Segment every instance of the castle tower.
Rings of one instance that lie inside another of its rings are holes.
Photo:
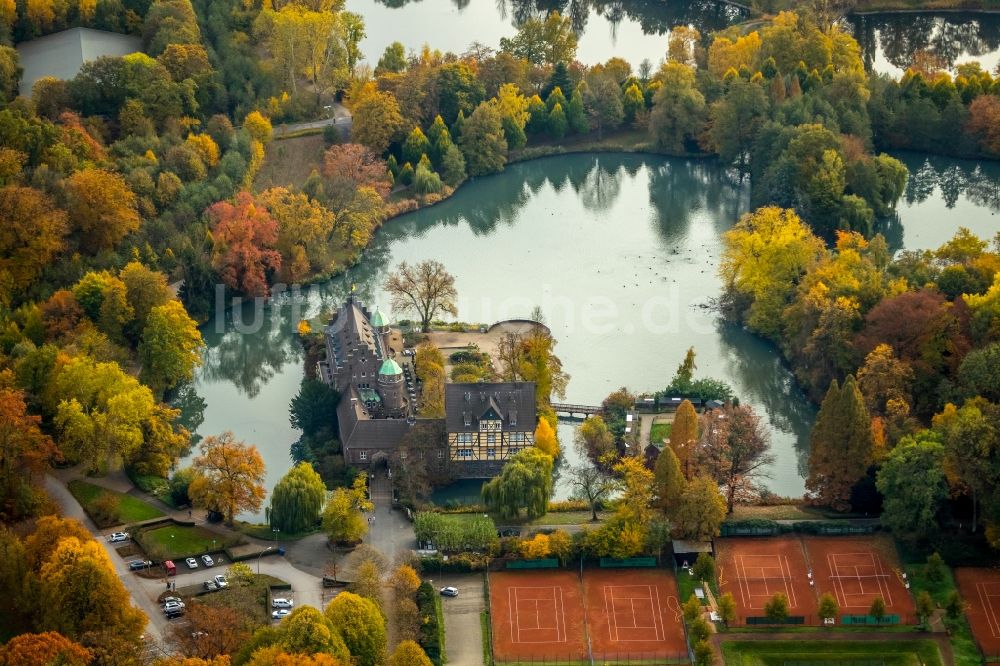
[[[382,403],[387,415],[396,417],[404,415],[406,406],[405,393],[405,386],[403,370],[395,360],[387,358],[382,364],[378,373],[378,390]]]
[[[388,317],[376,306],[374,313],[370,316],[370,323],[374,331],[380,336],[382,347],[387,358],[391,356],[390,349],[390,329]]]

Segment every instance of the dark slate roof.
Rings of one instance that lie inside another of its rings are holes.
[[[353,431],[347,448],[355,450],[360,449],[392,449],[398,447],[403,438],[409,431],[412,426],[404,419],[371,419],[358,421]]]
[[[448,432],[471,431],[478,430],[480,418],[491,409],[499,414],[503,420],[505,430],[533,431],[536,423],[535,382],[506,382],[504,383],[448,383],[445,387],[446,428]],[[516,426],[507,426],[512,412],[516,415]],[[465,425],[465,414],[470,414],[470,426]]]
[[[337,409],[341,441],[345,449],[376,449],[395,448],[409,430],[410,426],[405,419],[372,419],[366,415],[360,401],[352,402],[352,398],[358,399],[357,391],[352,387],[351,391],[342,398]]]

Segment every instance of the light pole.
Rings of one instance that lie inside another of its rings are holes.
[[[257,575],[260,576],[260,559],[262,555],[274,548],[271,546],[269,546],[258,554],[257,563]]]

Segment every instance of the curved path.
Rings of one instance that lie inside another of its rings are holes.
[[[349,111],[342,104],[334,103],[330,112],[331,117],[318,120],[287,124],[283,124],[274,126],[272,131],[274,139],[281,138],[287,135],[294,134],[298,132],[321,129],[327,126],[334,125],[346,128],[349,133],[352,126],[352,117]]]

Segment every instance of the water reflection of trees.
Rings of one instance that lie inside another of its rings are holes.
[[[206,345],[200,376],[203,380],[214,382],[229,381],[250,398],[256,397],[260,391],[287,363],[299,361],[300,351],[293,332],[299,319],[296,315],[302,311],[302,304],[289,297],[266,304],[251,301],[224,313],[224,333],[220,334],[215,330],[216,322],[211,322],[203,333]]]
[[[726,369],[725,376],[731,378],[734,384],[742,389],[740,401],[753,405],[756,410],[765,414],[775,430],[788,434],[791,438],[796,452],[800,476],[806,476],[808,464],[808,443],[812,425],[815,419],[815,408],[806,398],[791,372],[783,363],[777,350],[771,345],[741,328],[720,324],[720,341]]]
[[[570,17],[574,30],[581,34],[585,29],[592,10],[616,26],[626,18],[639,24],[646,34],[663,34],[675,25],[693,25],[704,33],[722,29],[745,18],[748,14],[740,7],[717,0],[696,0],[689,2],[673,2],[661,0],[495,0],[498,14],[503,19],[510,19],[514,26],[519,26],[530,18],[547,15],[550,11],[559,11],[562,15]],[[385,6],[397,8],[418,0],[376,0]],[[457,9],[464,9],[471,0],[452,0]]]
[[[883,57],[896,68],[905,69],[911,64],[914,53],[921,51],[937,56],[949,69],[962,59],[979,57],[1000,49],[1000,16],[993,14],[937,14],[927,13],[909,14],[851,16],[848,23],[861,46],[866,67],[872,69],[878,46],[881,45]]]
[[[985,164],[969,161],[932,157],[919,158],[909,157],[905,160],[910,171],[910,175],[904,195],[905,201],[911,205],[922,203],[939,190],[942,199],[948,208],[954,207],[959,198],[963,196],[976,205],[994,211],[1000,211],[1000,168],[995,164]]]
[[[693,216],[709,212],[720,233],[726,229],[748,208],[748,189],[742,185],[732,172],[721,169],[716,162],[700,160],[671,160],[651,167],[649,196],[661,235],[667,244],[672,244],[684,236]]]

